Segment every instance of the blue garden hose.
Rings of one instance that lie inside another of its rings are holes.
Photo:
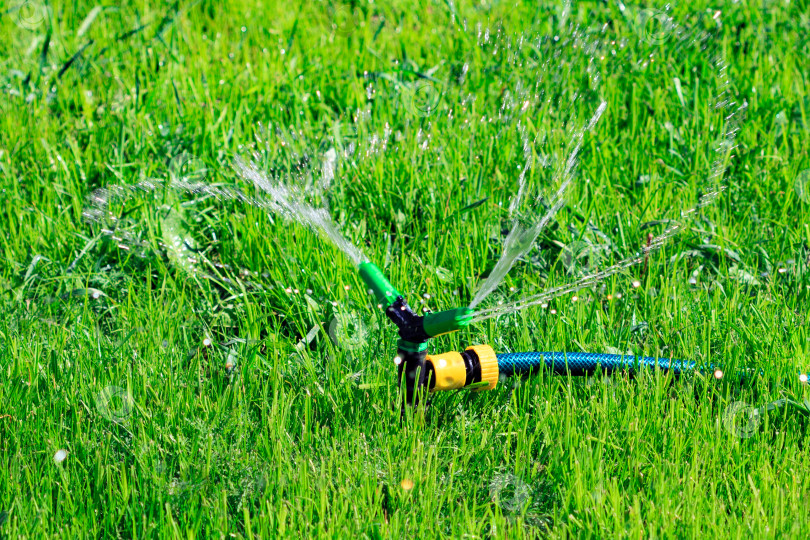
[[[451,390],[475,385],[475,389],[480,390],[492,389],[496,387],[500,376],[526,375],[549,369],[553,374],[579,376],[593,374],[599,369],[606,374],[622,371],[632,376],[642,369],[662,370],[677,376],[696,369],[695,362],[665,358],[639,357],[628,355],[570,352],[529,352],[496,354],[490,345],[476,345],[459,352],[449,352],[437,355],[426,355],[431,391]]]
[[[570,352],[522,352],[496,354],[499,373],[508,376],[536,373],[541,369],[547,369],[558,375],[588,375],[594,373],[600,366],[603,373],[608,374],[623,370],[632,375],[638,372],[638,368],[657,369],[671,372],[676,376],[696,369],[696,362],[664,358],[626,356],[613,354]],[[810,400],[805,399],[801,402],[783,398],[773,401],[757,409],[748,406],[748,412],[755,415],[781,407],[789,407],[805,415],[810,416]],[[806,373],[800,372],[800,381],[806,383],[808,379]],[[715,371],[715,377],[719,373],[722,378],[722,371]],[[711,370],[715,368],[711,366],[706,367]],[[749,374],[740,373],[743,377]]]
[[[497,354],[498,371],[506,376],[534,373],[545,367],[557,374],[586,375],[594,373],[600,366],[602,371],[607,374],[617,371],[626,371],[633,375],[640,368],[656,368],[667,371],[671,371],[674,375],[679,375],[684,371],[692,371],[695,367],[695,362],[665,358],[643,357],[637,357],[630,355],[622,355],[595,353],[569,352],[524,352]]]

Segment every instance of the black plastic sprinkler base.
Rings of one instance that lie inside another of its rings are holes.
[[[420,394],[424,394],[428,386],[431,379],[431,374],[428,369],[426,343],[418,344],[406,344],[400,341],[400,347],[397,354],[398,370],[398,379],[399,387],[405,389],[405,405],[418,405]],[[410,345],[414,345],[416,350],[411,350]]]

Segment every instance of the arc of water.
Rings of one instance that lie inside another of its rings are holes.
[[[572,283],[562,285],[508,304],[487,309],[476,312],[471,322],[477,322],[545,303],[555,298],[583,289],[600,282],[607,278],[644,261],[649,254],[661,248],[685,226],[681,223],[675,223],[666,228],[662,233],[652,239],[648,245],[644,247],[641,253],[624,259],[602,270],[587,275]],[[695,206],[682,213],[682,220],[693,219],[701,209],[710,205],[726,188],[720,183],[726,168],[726,161],[736,146],[735,142],[739,127],[738,119],[747,108],[747,103],[743,103],[731,114],[725,117],[727,124],[723,137],[718,141],[716,150],[719,154],[713,164],[709,176],[710,190],[702,195]],[[725,90],[719,97],[717,107],[729,105],[729,102],[722,101]]]
[[[563,205],[565,193],[572,181],[577,162],[578,155],[585,133],[593,128],[599,120],[607,107],[606,102],[602,102],[598,107],[588,123],[574,133],[573,139],[575,143],[564,165],[558,174],[559,187],[553,196],[550,207],[539,221],[529,224],[525,223],[516,218],[504,244],[503,254],[490,274],[484,281],[475,295],[469,307],[473,309],[492,293],[512,267],[517,258],[526,253],[531,247],[539,234],[547,225]],[[517,195],[510,204],[510,213],[514,213],[524,194],[525,186],[525,176],[530,163],[529,156],[519,178],[519,187]]]
[[[324,208],[316,208],[302,201],[300,196],[295,192],[293,188],[280,182],[275,182],[252,163],[246,163],[242,158],[237,158],[235,165],[237,172],[244,178],[266,193],[269,197],[269,208],[285,217],[296,221],[318,232],[333,243],[351,259],[354,264],[358,266],[368,260],[359,248],[347,240],[340,232],[328,211]]]

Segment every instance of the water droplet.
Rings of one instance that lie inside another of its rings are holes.
[[[795,183],[795,190],[800,200],[806,203],[810,203],[810,169],[805,169],[798,174]]]
[[[68,453],[65,449],[60,449],[55,453],[54,458],[54,462],[58,464],[63,462],[67,457]]]

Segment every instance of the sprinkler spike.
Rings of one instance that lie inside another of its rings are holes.
[[[426,343],[418,344],[408,342],[404,340],[400,340],[398,344],[398,356],[401,360],[397,365],[398,377],[399,385],[405,389],[405,405],[417,405],[420,400],[420,392],[427,389],[428,383],[432,376],[428,372],[428,365],[426,361]]]

